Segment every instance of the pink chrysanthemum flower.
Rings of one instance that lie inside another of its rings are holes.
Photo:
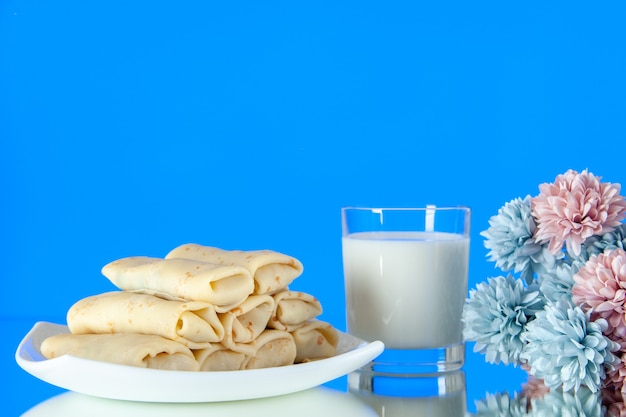
[[[606,409],[605,417],[626,417],[626,406],[623,401],[617,402],[613,401],[615,402],[609,402],[605,403]]]
[[[540,194],[531,200],[532,213],[538,223],[534,238],[541,243],[549,242],[548,249],[552,254],[558,254],[565,243],[568,251],[576,256],[580,255],[581,245],[588,237],[609,232],[626,217],[626,200],[620,194],[620,184],[600,183],[601,177],[597,177],[585,170],[580,173],[570,169],[564,174],[557,176],[554,183],[544,183],[539,186]]]
[[[595,320],[598,316],[607,320],[609,327],[606,333],[619,336],[626,335],[626,251],[619,248],[605,253],[601,253],[596,256],[592,256],[573,276],[574,282],[572,289],[572,301],[585,311],[591,311],[591,318]],[[623,346],[624,340],[613,340]]]
[[[624,402],[624,396],[620,389],[616,389],[613,387],[608,388],[604,388],[602,391],[602,404],[606,407],[606,411],[605,415],[608,417],[626,417],[626,405]]]
[[[537,378],[529,374],[528,380],[522,384],[522,395],[529,399],[538,399],[543,398],[549,391],[550,393],[550,388],[545,385],[543,379]]]
[[[616,393],[620,393],[622,397],[626,392],[626,386],[623,384],[626,380],[626,353],[621,353],[620,361],[614,368],[607,370],[605,379],[603,383],[602,391],[605,392]]]

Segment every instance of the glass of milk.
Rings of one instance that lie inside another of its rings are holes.
[[[463,341],[461,317],[468,290],[470,208],[462,206],[450,207],[427,206],[422,208],[378,208],[346,207],[342,209],[342,244],[348,333],[367,341],[380,340],[385,343],[385,351],[366,367],[369,372],[403,376],[413,376],[427,373],[451,371],[462,367],[465,359],[465,345]]]

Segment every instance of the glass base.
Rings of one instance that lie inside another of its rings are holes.
[[[465,359],[465,343],[460,343],[442,348],[428,349],[391,349],[385,348],[384,352],[368,364],[361,368],[361,372],[367,372],[382,375],[387,375],[399,377],[403,376],[408,377],[444,372],[448,372],[460,369],[464,365]]]
[[[466,417],[467,401],[465,375],[462,370],[408,378],[382,375],[359,371],[348,374],[348,383],[349,393],[374,409],[379,416],[388,417],[424,416]]]

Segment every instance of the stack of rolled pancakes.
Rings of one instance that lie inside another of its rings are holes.
[[[328,323],[317,319],[322,312],[321,303],[310,294],[289,289],[288,285],[304,271],[301,262],[290,256],[269,250],[251,251],[231,251],[195,244],[185,244],[174,249],[163,258],[138,256],[119,259],[104,266],[101,272],[120,290],[87,297],[74,304],[67,313],[69,333],[50,336],[41,345],[42,354],[49,359],[65,354],[115,363],[149,368],[192,371],[225,371],[274,367],[326,358],[335,355],[338,339],[337,330]]]

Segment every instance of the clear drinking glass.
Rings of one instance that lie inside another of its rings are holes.
[[[462,370],[404,378],[399,378],[382,375],[359,372],[349,374],[348,379],[349,392],[375,410],[378,416],[385,417],[425,416],[432,417],[467,417],[467,400],[465,374]]]
[[[465,362],[465,345],[463,341],[461,317],[468,290],[470,208],[462,206],[452,207],[427,206],[419,208],[374,208],[346,207],[342,209],[342,244],[348,332],[367,341],[380,340],[385,343],[385,351],[365,368],[372,372],[401,376],[409,376],[460,369]]]

